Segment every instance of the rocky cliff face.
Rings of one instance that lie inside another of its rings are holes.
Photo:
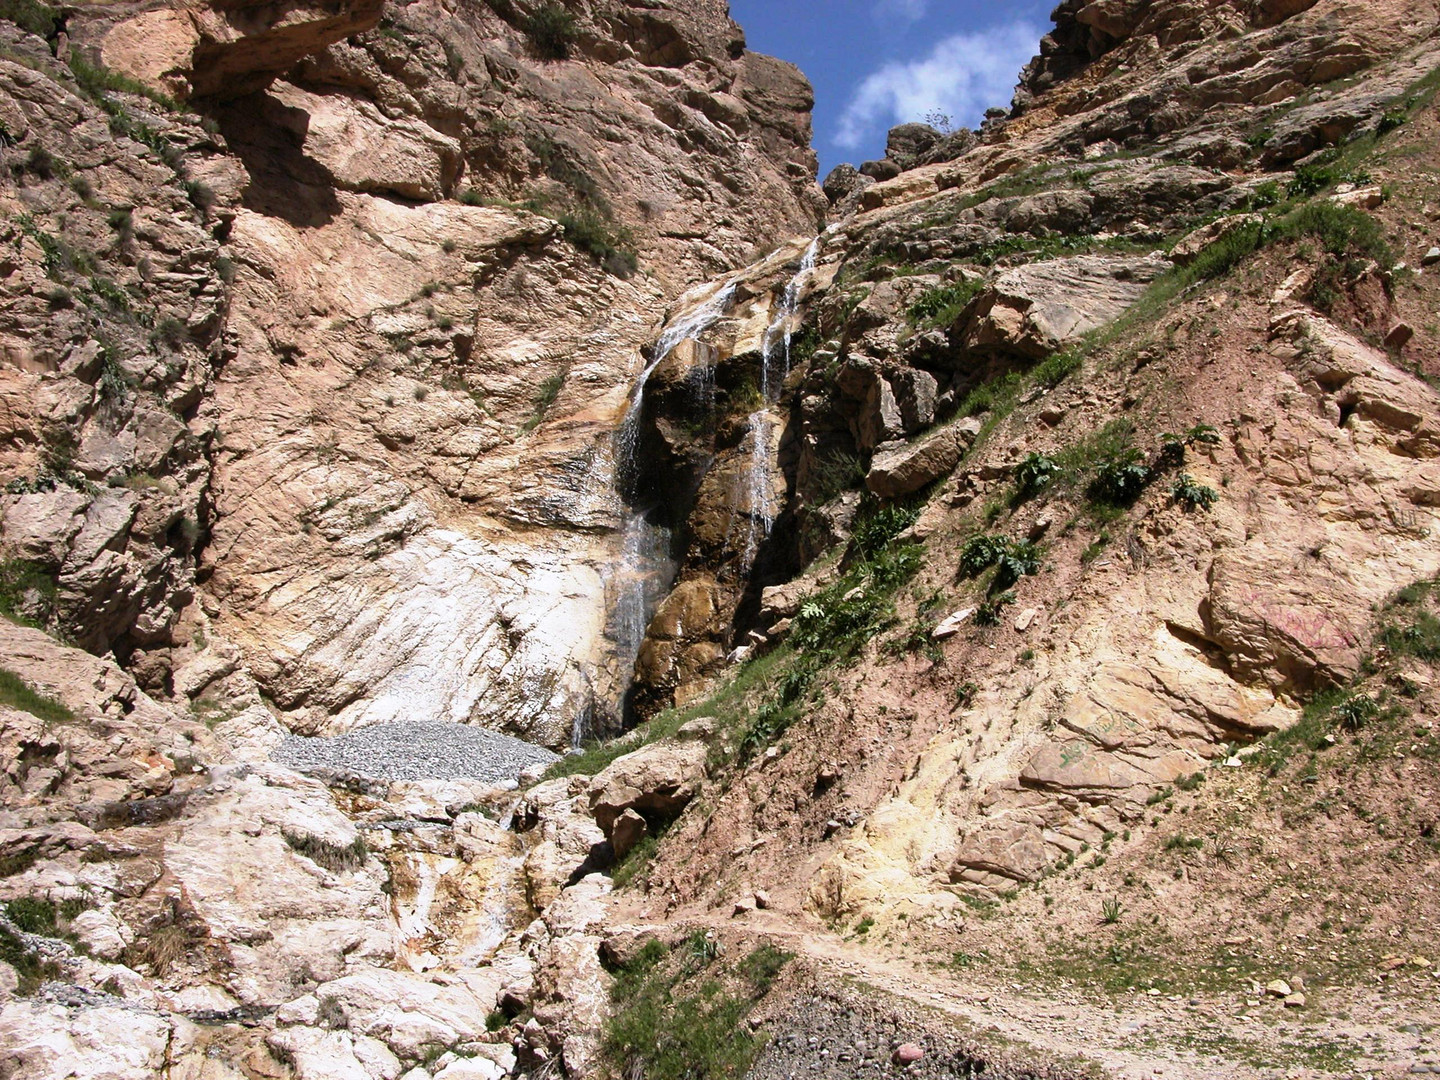
[[[576,717],[614,704],[619,671],[605,672],[605,580],[620,514],[609,481],[609,437],[644,342],[669,295],[748,254],[757,235],[813,230],[808,86],[792,68],[749,53],[722,10],[578,8],[566,60],[536,57],[523,9],[407,7],[382,20],[378,4],[324,9],[115,8],[66,22],[67,46],[89,76],[78,97],[37,39],[17,37],[8,124],[17,163],[48,154],[44,168],[17,167],[12,229],[21,309],[11,330],[30,370],[11,368],[13,505],[5,512],[8,550],[59,584],[54,621],[84,645],[134,666],[149,690],[195,699],[223,667],[249,677],[292,729],[313,732],[421,714],[507,727],[556,746],[567,743]],[[168,93],[196,102],[206,119],[155,105]],[[104,144],[106,124],[125,135],[118,156]],[[125,76],[115,93],[88,64]],[[169,205],[147,194],[155,184],[171,191]]]
[[[1300,1075],[1427,1066],[1434,889],[1437,430],[1433,273],[1440,10],[1434,3],[1066,1],[1007,114],[973,134],[897,128],[886,159],[812,184],[807,85],[793,68],[747,52],[723,4],[114,5],[0,21],[6,256],[0,262],[0,509],[0,901],[0,1076],[464,1080],[525,1074],[640,1075],[668,1045],[692,1068],[833,1076],[871,1069],[1025,1076],[1253,1075],[1257,1059]],[[389,721],[466,721],[564,748],[580,722],[611,723],[632,676],[636,730],[514,784],[476,779],[430,722],[422,756]],[[377,735],[324,769],[326,743],[276,744],[361,727]],[[642,1027],[650,1002],[684,1031]]]

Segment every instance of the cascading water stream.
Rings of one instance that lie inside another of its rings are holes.
[[[665,327],[647,364],[638,375],[615,440],[615,464],[616,490],[630,511],[622,530],[620,558],[611,583],[612,602],[607,628],[622,676],[619,699],[615,704],[615,716],[622,716],[628,673],[632,672],[654,607],[669,585],[669,530],[648,520],[649,507],[642,504],[638,452],[646,386],[653,372],[682,341],[696,338],[728,311],[737,285],[732,281],[719,288],[711,297]],[[577,716],[571,740],[577,749],[587,734],[581,717]]]
[[[777,312],[762,338],[761,361],[761,407],[750,414],[747,421],[750,458],[743,480],[744,492],[735,504],[746,516],[748,522],[743,564],[747,569],[752,566],[761,546],[768,537],[774,524],[773,494],[770,483],[770,461],[772,454],[773,422],[770,406],[777,397],[791,366],[791,346],[794,318],[798,310],[800,292],[806,280],[815,268],[824,234],[814,239],[806,249],[796,272],[783,291]],[[783,369],[777,371],[777,361],[783,357]]]

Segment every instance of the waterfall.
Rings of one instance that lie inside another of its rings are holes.
[[[815,268],[824,234],[814,238],[803,254],[799,267],[784,289],[777,311],[762,339],[761,358],[761,385],[762,407],[751,413],[747,420],[747,437],[750,441],[750,459],[743,481],[744,490],[734,503],[747,517],[747,532],[744,553],[744,565],[747,569],[752,566],[762,544],[767,539],[774,524],[773,493],[770,489],[770,455],[775,419],[770,409],[790,371],[793,324],[798,308],[800,292],[805,281]],[[783,368],[777,371],[777,362],[783,358]]]
[[[605,632],[613,643],[620,676],[621,697],[615,704],[615,716],[623,715],[623,700],[653,609],[667,589],[674,570],[670,557],[670,530],[651,522],[647,516],[652,507],[641,504],[638,452],[645,391],[650,376],[680,342],[697,337],[726,313],[733,299],[737,283],[730,280],[702,303],[665,325],[648,362],[637,377],[615,439],[616,487],[629,512],[622,530],[620,559],[608,584],[612,599]],[[714,378],[712,372],[701,378]]]
[[[696,337],[724,315],[734,296],[736,283],[732,281],[717,290],[710,298],[664,328],[656,344],[650,360],[637,378],[616,438],[616,464],[617,482],[621,496],[629,503],[635,498],[639,472],[636,459],[646,386],[651,375],[658,366],[680,342]]]

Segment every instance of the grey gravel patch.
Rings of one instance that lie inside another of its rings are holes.
[[[338,772],[390,781],[408,781],[432,779],[471,779],[489,783],[515,781],[523,770],[537,763],[549,764],[559,759],[553,752],[516,738],[469,725],[429,722],[374,724],[332,738],[289,736],[272,753],[273,760],[301,772]]]

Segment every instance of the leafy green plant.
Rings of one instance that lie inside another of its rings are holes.
[[[974,577],[995,564],[1005,552],[1008,546],[1007,538],[981,534],[971,538],[962,546],[959,562],[959,570],[965,577]]]
[[[1333,707],[1332,714],[1344,728],[1350,731],[1357,731],[1379,715],[1381,710],[1376,701],[1368,695],[1356,694],[1341,701]]]
[[[1004,607],[1015,603],[1016,597],[1012,591],[1007,591],[996,596],[979,605],[973,618],[974,623],[978,626],[992,626],[998,624],[1002,611]]]
[[[1089,496],[1096,501],[1119,507],[1128,506],[1138,498],[1151,478],[1151,469],[1144,463],[1140,450],[1130,447],[1114,453],[1101,463],[1088,490]]]
[[[1038,573],[1040,566],[1040,550],[1032,541],[982,535],[971,538],[962,548],[959,563],[961,573],[972,578],[992,566],[998,567],[991,590],[1003,590],[1014,584],[1022,577]]]
[[[1102,904],[1102,922],[1107,925],[1118,923],[1123,913],[1123,906],[1118,897],[1105,898]]]
[[[1200,483],[1187,473],[1182,473],[1172,483],[1170,493],[1175,503],[1182,505],[1188,510],[1203,509],[1209,510],[1218,499],[1218,494],[1214,489]]]
[[[1033,497],[1049,486],[1060,472],[1060,466],[1051,458],[1037,452],[1030,452],[1016,468],[1015,475],[1018,496],[1023,500]]]
[[[997,570],[992,589],[1003,590],[1019,581],[1020,577],[1038,574],[1041,565],[1040,550],[1036,544],[1028,540],[1009,541],[1006,549],[996,562]]]
[[[906,311],[906,317],[913,324],[925,326],[947,327],[955,323],[968,305],[985,287],[982,279],[966,279],[951,285],[931,289],[920,296]]]

